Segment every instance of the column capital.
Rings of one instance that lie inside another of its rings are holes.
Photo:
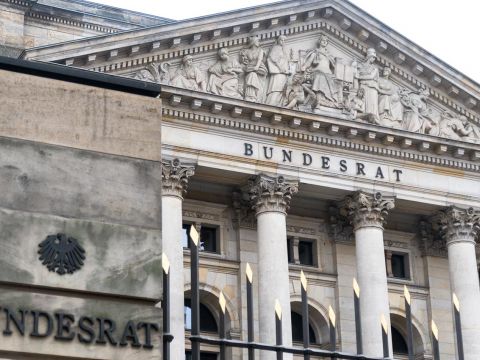
[[[248,184],[250,200],[257,216],[264,212],[280,212],[285,214],[289,208],[292,195],[298,192],[298,181],[285,179],[283,176],[271,176],[264,174],[260,174],[250,179]]]
[[[385,219],[388,214],[388,211],[394,208],[394,197],[384,196],[379,192],[372,194],[361,191],[358,191],[346,197],[341,204],[342,212],[345,216],[348,216],[355,230],[365,227],[377,227],[383,229],[383,225],[386,223]]]
[[[438,212],[432,219],[439,232],[441,237],[446,241],[447,246],[453,243],[462,242],[468,242],[475,243],[476,237],[480,231],[480,212],[472,207],[465,209],[455,206],[451,206]]]
[[[188,178],[194,175],[195,169],[195,165],[190,163],[183,163],[177,158],[169,160],[162,160],[162,196],[171,196],[178,197],[183,200],[183,195],[186,191],[188,183]]]

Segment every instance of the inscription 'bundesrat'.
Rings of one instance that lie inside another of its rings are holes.
[[[244,143],[244,156],[251,157],[255,155],[260,159],[278,161],[285,164],[299,165],[305,167],[319,168],[319,169],[357,176],[368,177],[377,180],[389,180],[391,174],[393,182],[401,182],[403,171],[395,168],[391,169],[383,165],[368,166],[363,162],[346,159],[330,156],[323,156],[315,154],[284,149],[280,149],[269,146],[262,146],[258,147],[258,154],[255,154],[254,145],[251,143]]]
[[[158,324],[145,322],[141,322],[127,321],[124,326],[118,328],[115,321],[109,318],[102,317],[80,316],[78,319],[72,314],[61,312],[56,312],[52,314],[43,311],[22,309],[15,311],[9,307],[0,307],[4,316],[0,318],[0,327],[3,327],[3,336],[11,336],[14,334],[22,336],[29,336],[33,338],[47,338],[53,336],[56,341],[69,342],[77,341],[84,344],[92,344],[116,346],[124,347],[129,346],[133,348],[142,348],[150,350],[154,347],[152,343],[153,335],[159,332],[160,328]]]

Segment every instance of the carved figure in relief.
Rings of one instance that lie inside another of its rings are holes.
[[[181,66],[177,69],[175,73],[170,80],[170,84],[174,86],[183,88],[191,90],[197,90],[206,91],[206,82],[205,77],[200,69],[193,64],[193,58],[190,54],[183,57]]]
[[[354,119],[363,119],[366,117],[365,110],[365,92],[363,88],[360,88],[356,94],[351,94],[349,98],[349,100],[346,104],[346,109],[351,115],[353,120]]]
[[[311,89],[311,85],[304,83],[304,76],[300,73],[293,76],[291,84],[288,86],[286,91],[287,103],[286,107],[290,109],[298,109],[299,105],[307,104],[310,98],[315,98],[315,93]],[[309,95],[305,96],[305,92]]]
[[[311,79],[312,85],[311,89],[316,95],[316,109],[323,105],[331,107],[335,107],[337,103],[337,91],[334,78],[335,62],[333,57],[329,53],[327,49],[328,39],[325,35],[321,35],[317,43],[317,48],[309,51],[301,68],[301,72],[306,72]]]
[[[208,83],[207,90],[217,95],[221,95],[236,98],[241,98],[241,94],[239,90],[239,79],[238,81],[239,74],[243,73],[243,70],[237,60],[230,57],[227,48],[223,48],[218,51],[218,59],[216,63],[209,68],[208,73],[210,74]]]
[[[379,124],[385,126],[397,128],[401,128],[401,125],[403,117],[403,110],[398,93],[397,89],[393,83],[389,78],[392,70],[388,67],[384,67],[382,74],[378,81],[379,93],[379,103],[378,107],[379,115]]]
[[[258,37],[250,37],[247,47],[242,49],[240,53],[241,62],[245,67],[245,86],[244,90],[245,100],[249,101],[258,102],[262,101],[261,97],[264,79],[268,72],[268,71],[264,63],[265,54],[264,50],[260,47],[260,43]]]
[[[429,119],[428,121],[429,114],[426,101],[429,95],[429,89],[423,89],[419,91],[411,91],[407,89],[402,89],[400,92],[400,99],[404,108],[404,112],[402,125],[403,129],[413,132],[424,133],[429,126]]]
[[[444,111],[441,115],[440,120],[429,130],[429,134],[435,136],[446,137],[455,140],[463,140],[468,137],[473,132],[473,128],[465,126],[465,122],[469,123],[467,119],[464,115],[458,118],[448,111]]]
[[[479,143],[480,143],[480,129],[477,125],[471,124],[465,116],[462,116],[461,118],[463,122],[464,128],[469,131],[469,135],[464,138],[465,140],[474,142]]]
[[[364,90],[365,109],[364,113],[370,117],[374,122],[378,122],[379,116],[379,73],[378,69],[374,64],[376,57],[375,49],[369,48],[364,62],[359,65],[356,76],[359,83],[359,88]]]
[[[285,93],[290,72],[289,67],[289,54],[284,45],[286,38],[283,34],[277,38],[276,43],[271,49],[267,58],[267,65],[270,76],[267,92],[266,103],[270,105],[281,106],[285,106]]]

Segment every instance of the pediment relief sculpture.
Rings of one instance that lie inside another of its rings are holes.
[[[428,88],[410,89],[391,77],[392,70],[387,66],[379,67],[375,49],[369,47],[364,58],[356,58],[345,50],[341,50],[338,44],[332,44],[326,34],[320,34],[313,42],[313,46],[309,46],[306,42],[292,43],[290,48],[286,46],[287,38],[284,34],[276,38],[273,44],[263,48],[258,37],[252,36],[243,47],[220,48],[217,52],[215,59],[196,59],[191,55],[186,55],[178,62],[153,63],[131,75],[138,79],[157,82],[191,90],[202,91],[233,98],[312,113],[336,112],[353,120],[423,134],[476,143],[480,143],[480,128],[466,118],[440,107],[429,98],[430,93]]]

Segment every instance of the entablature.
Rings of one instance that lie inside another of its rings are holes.
[[[326,111],[322,114],[313,114],[261,104],[248,102],[238,99],[232,99],[221,96],[167,86],[163,86],[161,96],[164,101],[163,115],[167,117],[238,131],[283,138],[302,143],[321,145],[388,158],[392,158],[475,172],[480,171],[480,145],[405,131],[350,120],[347,116],[339,116]]]

